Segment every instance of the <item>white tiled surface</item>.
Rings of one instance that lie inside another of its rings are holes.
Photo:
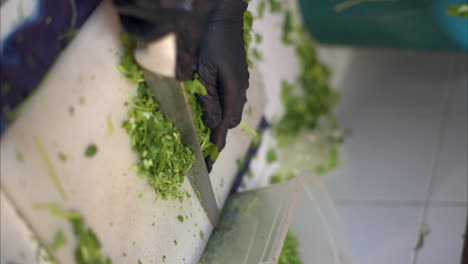
[[[414,238],[417,233],[419,211],[422,206],[389,206],[367,205],[337,205],[342,218],[350,240],[355,264],[383,264],[387,263],[392,264],[407,264],[411,256],[411,250],[414,246]]]
[[[441,153],[437,165],[437,170],[434,181],[434,190],[431,199],[435,201],[455,201],[468,202],[468,197],[467,188],[468,184],[467,177],[467,137],[468,133],[467,128],[467,116],[451,115],[447,117],[444,137],[442,140]]]
[[[419,253],[417,263],[426,264],[460,263],[463,241],[463,236],[465,229],[467,211],[467,207],[435,206],[430,206],[427,222],[430,232],[425,239],[423,247]]]
[[[338,76],[334,76],[335,85],[340,90],[342,98],[337,114],[342,126],[352,132],[343,149],[343,166],[326,176],[326,182],[342,216],[352,245],[355,263],[362,264],[373,263],[386,264],[403,263],[408,264],[459,263],[462,244],[461,236],[465,229],[467,205],[467,78],[466,54],[400,51],[355,49],[324,47],[324,58]],[[431,231],[425,238],[423,247],[418,251],[414,251],[423,224],[429,227]],[[334,54],[346,55],[346,63],[336,61]]]
[[[433,125],[439,123],[439,118],[431,116],[416,117],[387,114],[376,109],[372,111],[352,112],[341,118],[343,127],[351,129],[352,134],[347,141],[343,151],[343,160],[341,168],[327,176],[328,188],[334,197],[342,199],[389,200],[424,200],[431,172],[431,168],[436,146],[438,128]]]
[[[461,250],[460,231],[465,229],[467,201],[467,128],[467,68],[468,54],[420,51],[368,49],[343,47],[321,47],[318,52],[322,58],[332,68],[332,85],[340,91],[341,101],[337,110],[337,115],[343,128],[350,130],[351,134],[343,148],[341,169],[324,176],[327,186],[336,203],[348,233],[356,264],[457,264]],[[292,51],[278,43],[280,19],[270,15],[262,21],[255,22],[255,27],[264,37],[264,42],[258,46],[264,56],[263,62],[258,64],[263,72],[267,89],[268,103],[265,114],[270,118],[281,112],[281,103],[279,99],[279,84],[281,79],[289,79],[296,74]],[[425,237],[424,246],[418,251],[414,251],[422,224],[429,226],[431,233]],[[257,174],[265,173],[264,166],[258,166]],[[257,159],[264,159],[260,152]],[[261,152],[269,148],[262,146]]]

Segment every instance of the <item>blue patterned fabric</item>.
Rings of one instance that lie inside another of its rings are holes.
[[[97,6],[101,0],[39,0],[36,12],[19,25],[2,41],[1,54],[0,80],[1,94],[0,108],[1,112],[0,121],[0,131],[3,132],[7,124],[11,120],[15,110],[34,90],[40,83],[55,60],[77,33],[86,20]]]

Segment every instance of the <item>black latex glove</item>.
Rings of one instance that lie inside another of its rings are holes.
[[[162,37],[169,33],[176,33],[177,37],[177,52],[176,75],[177,79],[182,81],[191,79],[196,68],[196,55],[204,26],[211,11],[216,4],[218,0],[113,0],[114,4],[117,8],[122,25],[126,32],[132,36],[140,40],[149,42]]]
[[[199,80],[206,86],[208,94],[197,98],[205,110],[204,117],[205,124],[212,129],[211,140],[221,151],[224,148],[228,129],[235,127],[241,122],[243,108],[246,102],[246,90],[249,85],[249,74],[247,65],[243,34],[243,15],[247,7],[247,3],[242,0],[219,0],[218,4],[214,9],[209,16],[208,21],[205,27],[200,47],[197,70],[199,75]],[[211,170],[213,162],[208,156],[206,161],[208,169]]]

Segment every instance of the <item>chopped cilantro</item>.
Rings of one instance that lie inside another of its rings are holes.
[[[292,18],[291,11],[287,10],[289,11],[285,11],[284,19],[283,23],[282,34],[282,42],[285,44],[292,44],[293,42],[292,38],[291,40],[291,35],[293,32]]]
[[[253,48],[252,50],[252,54],[254,58],[261,61],[263,59],[263,55],[262,54],[257,48]]]
[[[73,106],[69,106],[69,108],[68,108],[70,116],[74,116],[75,112],[75,110]]]
[[[85,151],[85,156],[89,158],[90,158],[96,155],[96,154],[98,150],[97,146],[95,144],[91,144],[89,145],[88,145]]]
[[[246,132],[253,136],[253,137],[257,137],[260,135],[257,132],[244,122],[242,120],[240,123],[240,127]]]
[[[43,209],[49,211],[49,213],[55,216],[67,219],[67,220],[76,219],[82,216],[78,213],[79,212],[68,210],[70,211],[67,211],[63,210],[61,206],[58,204],[40,204],[33,206],[38,209]]]
[[[132,98],[129,104],[128,115],[128,119],[124,121],[122,126],[130,136],[133,150],[138,153],[139,159],[138,163],[134,166],[138,172],[139,176],[145,178],[159,196],[164,200],[178,198],[182,200],[186,193],[180,189],[185,179],[185,175],[191,167],[195,159],[190,149],[181,142],[181,137],[175,126],[165,115],[161,113],[158,107],[158,103],[154,98],[150,89],[144,81],[143,72],[137,64],[133,55],[133,51],[135,47],[135,42],[126,35],[122,35],[122,41],[124,49],[121,57],[121,61],[118,67],[123,74],[125,79],[138,85],[136,96]]]
[[[80,105],[84,105],[86,103],[86,99],[84,97],[80,97],[79,99],[79,103]]]
[[[199,232],[199,235],[202,240],[203,238],[204,240],[204,233],[201,229]]]
[[[46,166],[50,176],[57,189],[60,194],[62,199],[64,200],[68,200],[68,197],[62,184],[61,183],[56,171],[42,142],[38,137],[34,137],[34,141],[40,155]]]
[[[452,6],[448,6],[445,8],[446,10],[447,15],[462,18],[468,18],[468,4],[459,4],[461,5]]]
[[[267,2],[263,1],[259,3],[257,7],[257,18],[261,19],[263,18],[266,7],[266,3]]]
[[[67,155],[61,152],[61,153],[58,154],[58,157],[64,164],[68,159]]]
[[[332,112],[338,101],[338,94],[334,91],[330,85],[330,73],[326,66],[318,60],[313,40],[304,27],[295,26],[291,25],[282,27],[292,31],[294,38],[288,37],[291,41],[290,45],[294,47],[302,70],[295,82],[282,81],[281,99],[285,108],[285,112],[277,124],[275,124],[275,132],[280,146],[286,145],[300,133],[305,130],[313,131],[317,128],[319,121],[323,120],[327,121],[334,126],[338,126]],[[285,19],[285,23],[293,23],[287,19]]]
[[[57,250],[66,244],[68,240],[63,231],[64,230],[60,230],[56,232],[53,242],[49,245],[50,250],[54,251]]]
[[[277,263],[280,264],[301,264],[303,263],[300,258],[299,255],[299,243],[297,239],[292,232],[289,231],[286,236],[280,256]]]
[[[5,82],[1,84],[0,93],[2,96],[6,96],[11,90],[11,85],[8,83]]]
[[[249,48],[252,41],[252,32],[253,22],[254,18],[251,12],[247,10],[247,11],[244,12],[243,19],[243,26],[244,42],[248,67],[251,68],[253,67],[253,63],[251,60],[250,52]]]
[[[78,264],[112,264],[112,260],[108,257],[103,255],[101,251],[101,244],[95,232],[91,228],[87,227],[82,216],[81,217],[70,220],[72,226],[73,232],[77,239],[77,245],[75,249],[75,262]]]
[[[58,204],[37,205],[36,208],[47,209],[52,214],[59,217],[62,217],[68,220],[72,227],[73,233],[77,241],[74,253],[75,263],[78,264],[112,264],[112,260],[108,257],[104,256],[101,250],[101,244],[95,232],[85,224],[83,216],[78,212],[74,210],[65,210]],[[60,243],[63,243],[63,236]]]
[[[274,184],[279,183],[295,178],[295,174],[291,172],[284,172],[282,173],[277,173],[273,175],[272,176],[270,179],[270,184]]]
[[[194,122],[197,132],[202,152],[205,158],[209,156],[211,160],[215,161],[219,155],[219,151],[216,145],[215,145],[210,141],[211,129],[207,127],[204,123],[202,118],[204,109],[202,107],[198,102],[196,98],[197,95],[206,95],[207,93],[206,87],[198,80],[198,74],[194,74],[194,81],[185,81],[185,87],[187,92],[189,103],[193,117]]]
[[[269,3],[270,7],[270,12],[275,13],[277,13],[281,11],[282,6],[280,1],[278,0],[268,0],[267,2]]]
[[[112,121],[112,117],[110,114],[107,119],[107,123],[108,135],[111,136],[112,136],[113,133],[115,129],[114,128],[113,119]]]
[[[177,240],[174,240],[173,242],[176,246],[178,244]]]
[[[248,179],[252,179],[254,175],[253,176],[253,172],[249,169],[246,174],[246,176]]]
[[[272,163],[276,161],[277,161],[278,157],[277,158],[277,153],[275,149],[272,148],[268,150],[267,153],[266,157],[267,163],[271,164]]]
[[[52,19],[53,20],[51,16],[47,16],[45,19],[44,23],[45,21],[45,25],[46,23],[48,25],[52,23]]]
[[[179,222],[183,222],[184,221],[184,217],[180,215],[178,215],[177,218]]]
[[[22,164],[23,162],[24,164],[24,155],[23,153],[18,151],[17,153],[16,151],[16,158],[18,162]]]

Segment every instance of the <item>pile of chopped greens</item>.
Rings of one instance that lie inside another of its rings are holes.
[[[119,68],[127,80],[138,84],[137,95],[133,97],[128,105],[128,119],[122,124],[126,131],[130,136],[132,144],[132,149],[137,152],[139,156],[139,160],[134,167],[142,178],[146,178],[148,183],[153,187],[157,195],[163,199],[182,199],[185,194],[180,188],[184,181],[185,176],[195,160],[195,158],[190,149],[181,142],[181,136],[172,122],[158,109],[158,103],[154,98],[150,89],[144,81],[143,72],[137,64],[133,55],[135,44],[128,36],[123,35],[122,40],[124,48]]]
[[[284,113],[277,121],[273,121],[272,128],[279,149],[290,147],[297,139],[306,134],[314,134],[318,141],[313,151],[317,151],[319,155],[327,158],[319,162],[314,168],[317,173],[323,174],[337,167],[339,163],[339,147],[344,141],[342,132],[334,115],[333,110],[337,104],[339,98],[338,93],[330,86],[330,70],[319,60],[313,39],[286,3],[276,0],[260,0],[257,7],[257,18],[262,19],[266,11],[283,16],[283,21],[281,39],[284,45],[292,47],[300,64],[300,72],[294,81],[281,81],[281,100],[284,106]],[[271,180],[273,184],[293,178],[296,173],[292,171],[282,171],[275,174]],[[272,149],[267,154],[267,163],[271,163],[277,160]]]
[[[293,139],[304,130],[314,131],[321,120],[326,119],[336,127],[336,120],[332,112],[338,101],[338,95],[332,88],[330,84],[330,73],[326,66],[321,63],[318,58],[316,52],[314,42],[305,28],[293,27],[290,23],[290,16],[287,11],[285,18],[285,25],[283,29],[288,30],[283,32],[283,40],[285,40],[285,44],[294,46],[301,68],[301,72],[295,82],[291,83],[286,81],[282,81],[282,87],[281,98],[285,108],[284,114],[275,126],[276,133],[280,146],[288,144]]]
[[[290,231],[289,231],[286,236],[280,256],[277,263],[280,264],[300,264],[304,263],[300,260],[299,255],[299,250],[298,252],[299,245],[298,241],[294,234]]]

